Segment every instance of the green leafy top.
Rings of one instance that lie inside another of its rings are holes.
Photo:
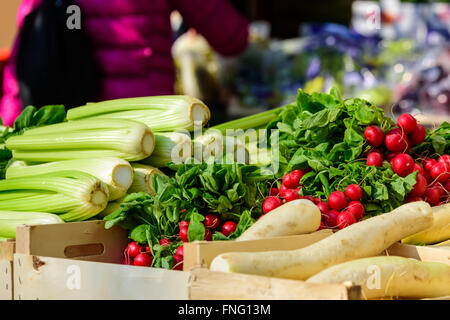
[[[27,130],[37,127],[63,122],[66,118],[66,112],[63,105],[50,105],[42,107],[38,110],[33,106],[27,106],[16,119],[12,128],[8,127],[2,127],[2,131],[0,135],[0,180],[5,178],[6,169],[10,162],[12,157],[12,153],[4,144],[9,137],[23,134]],[[0,118],[0,124],[3,125],[3,123]]]

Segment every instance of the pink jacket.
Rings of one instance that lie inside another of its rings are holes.
[[[105,100],[129,97],[174,94],[175,71],[171,53],[173,38],[169,17],[172,10],[178,10],[188,25],[194,28],[205,37],[216,51],[225,56],[237,54],[246,48],[248,35],[248,21],[236,12],[226,0],[74,0],[82,8],[82,23],[94,41],[96,55],[102,74],[102,82],[98,100]],[[15,70],[15,59],[17,55],[17,40],[13,48],[11,58],[4,71],[3,95],[0,104],[0,115],[5,125],[12,125],[22,109]],[[17,15],[19,31],[25,16],[40,4],[42,0],[23,0]]]

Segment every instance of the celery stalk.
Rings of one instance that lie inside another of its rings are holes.
[[[28,165],[22,161],[15,161],[7,168],[6,175],[7,179],[30,176],[41,174],[67,170],[73,168],[88,173],[104,182],[108,186],[109,194],[109,201],[115,200],[125,195],[133,182],[133,169],[127,161],[117,158],[98,158],[96,159],[83,159],[59,161],[35,165]]]
[[[0,238],[12,239],[16,237],[16,230],[17,226],[25,224],[30,225],[52,224],[65,223],[58,215],[48,213],[38,212],[28,212],[6,211],[0,211]]]
[[[28,130],[22,136],[13,136],[7,139],[6,144],[7,148],[12,150],[14,159],[32,162],[44,162],[90,158],[115,157],[130,161],[137,161],[147,157],[153,152],[155,141],[153,132],[144,124],[136,121],[115,119],[105,119],[101,121],[88,119],[68,122],[46,126]]]
[[[128,193],[145,192],[151,195],[155,195],[156,194],[153,186],[152,179],[153,174],[164,174],[156,168],[149,166],[136,163],[133,163],[132,166],[134,170],[134,176],[133,183],[128,192]]]
[[[61,219],[65,221],[79,221],[88,219],[94,216],[100,212],[106,207],[109,196],[109,192],[105,183],[91,175],[80,171],[71,170],[73,171],[61,171],[25,177],[8,179],[0,181],[0,210],[40,212],[59,214]],[[19,201],[14,195],[19,192],[22,196]]]
[[[67,119],[72,120],[89,118],[92,119],[125,119],[139,121],[144,123],[150,127],[154,132],[166,132],[181,129],[192,131],[195,126],[203,126],[210,120],[210,109],[201,101],[193,97],[180,95],[173,95],[171,96],[163,96],[143,97],[119,99],[87,104],[88,105],[70,109],[67,113]]]

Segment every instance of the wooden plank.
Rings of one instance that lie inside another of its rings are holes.
[[[433,246],[441,247],[450,248],[450,240],[446,240],[448,241],[444,241],[440,243],[434,244]]]
[[[15,240],[9,240],[0,242],[0,300],[13,300],[13,257],[15,249]]]
[[[0,242],[0,260],[4,260],[13,261],[13,255],[15,251],[15,241],[13,240],[7,240],[9,241],[4,241]]]
[[[386,250],[386,255],[395,256],[399,256],[412,258],[423,261],[440,262],[445,264],[450,265],[450,250],[443,248],[434,247],[428,246],[418,246],[396,243]]]
[[[361,287],[349,284],[325,284],[307,283],[302,281],[274,278],[252,275],[241,274],[210,271],[205,268],[192,268],[189,286],[189,299],[196,300],[336,300],[361,299]]]
[[[6,260],[0,260],[0,300],[12,300],[13,298],[13,266],[12,261]]]
[[[153,268],[129,266],[116,264],[36,256],[21,254],[14,254],[14,261],[15,268],[14,277],[14,299],[19,300],[119,300],[125,299],[142,300],[188,300],[188,293],[189,273],[185,272]]]
[[[86,221],[82,222],[74,222],[62,224],[56,224],[29,226],[26,225],[17,227],[16,238],[16,252],[22,254],[35,255],[60,258],[68,258],[80,260],[104,262],[118,263],[122,260],[124,250],[128,244],[127,231],[117,226],[107,230],[104,226],[105,221]]]
[[[197,241],[183,244],[184,256],[183,268],[186,272],[193,267],[201,265],[207,267],[218,254],[229,252],[253,252],[264,251],[291,250],[300,249],[325,238],[333,234],[331,230],[327,229],[308,234],[264,239],[247,241]]]

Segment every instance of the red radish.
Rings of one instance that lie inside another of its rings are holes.
[[[186,227],[186,229],[189,225],[189,222],[188,221],[184,221],[184,220],[180,222],[179,225],[180,229]]]
[[[402,177],[405,177],[413,172],[414,168],[414,164],[415,164],[413,159],[410,155],[403,153],[399,153],[392,161],[392,166],[395,173]]]
[[[416,177],[416,183],[411,191],[410,190],[409,196],[413,197],[420,196],[424,195],[427,189],[427,181],[425,177],[422,174],[418,173]]]
[[[280,186],[279,193],[282,198],[284,198],[284,196],[287,190],[291,190],[288,188],[283,184]]]
[[[159,244],[162,246],[169,246],[171,243],[172,242],[168,239],[162,238],[164,239],[160,239],[159,242]]]
[[[218,215],[209,214],[207,215],[206,215],[204,220],[203,222],[206,228],[213,229],[217,228],[220,224],[220,219],[216,216]]]
[[[409,202],[424,201],[424,199],[423,198],[418,196],[414,196],[412,197],[408,196],[406,200],[406,202],[411,203]]]
[[[340,210],[346,207],[348,203],[348,201],[344,193],[345,192],[339,191],[333,191],[328,198],[328,203],[329,207],[336,210]]]
[[[291,175],[287,173],[287,174],[284,175],[282,180],[284,185],[288,188],[291,189],[297,188],[299,186],[298,184],[298,180],[297,182],[293,179]]]
[[[173,257],[174,262],[173,265],[173,270],[178,270],[182,271],[183,269],[183,256],[178,256],[180,255],[176,254]]]
[[[414,165],[413,172],[416,171],[417,171],[424,176],[425,176],[425,171],[422,166],[416,163]]]
[[[366,156],[367,156],[372,153],[379,153],[384,159],[384,155],[383,153],[380,149],[376,148],[372,148],[366,152],[365,155]]]
[[[227,236],[236,230],[237,225],[236,222],[232,221],[228,221],[223,225],[222,229],[222,233],[226,236]]]
[[[426,179],[428,184],[432,183],[433,181],[432,177],[431,176],[428,171],[426,171],[424,172],[424,176]]]
[[[347,211],[344,211],[340,213],[337,218],[337,225],[339,229],[343,229],[357,222],[356,218],[351,212]]]
[[[384,134],[381,128],[375,125],[370,125],[372,126],[367,127],[364,132],[364,137],[368,143],[370,145],[375,147],[379,146],[383,143],[384,139]]]
[[[329,207],[327,203],[328,202],[321,202],[317,204],[317,206],[319,209],[322,215],[327,213],[329,211]]]
[[[290,181],[295,187],[293,188],[298,188],[296,187],[300,186],[300,180],[304,175],[305,174],[304,171],[300,170],[295,170],[290,173]]]
[[[136,242],[134,241],[129,243],[126,250],[127,250],[129,256],[133,258],[140,254],[142,252],[143,248]]]
[[[447,180],[445,184],[445,189],[450,192],[450,180]]]
[[[278,196],[279,194],[279,189],[274,187],[270,189],[269,195],[272,196]]]
[[[268,213],[269,212],[282,205],[283,203],[283,202],[280,198],[273,196],[269,196],[271,197],[267,197],[263,203],[262,208],[264,214]]]
[[[126,257],[125,256],[121,262],[122,265],[133,265],[134,263],[132,258],[128,257],[128,258]]]
[[[397,125],[401,128],[407,133],[412,133],[417,127],[417,120],[410,114],[404,114],[400,115],[397,121]]]
[[[383,160],[383,156],[381,155],[377,152],[372,152],[367,156],[367,160],[366,162],[367,166],[375,166],[379,167],[382,166]]]
[[[440,201],[441,193],[439,189],[435,187],[430,187],[432,188],[427,189],[425,195],[425,201],[426,201],[431,204],[435,204],[439,202]]]
[[[426,169],[429,173],[431,170],[431,168],[438,162],[434,159],[430,158],[425,158],[424,162],[423,166],[424,164],[425,171]]]
[[[134,260],[134,265],[136,266],[140,266],[151,267],[153,259],[149,254],[145,253],[141,253],[137,255]]]
[[[408,143],[407,136],[400,130],[402,129],[394,129],[392,130],[386,134],[385,139],[385,145],[389,151],[396,152],[403,152],[407,149],[408,145]]]
[[[183,245],[182,245],[178,247],[176,251],[176,255],[183,257],[184,255],[184,249]]]
[[[359,185],[355,184],[351,184],[347,186],[345,190],[345,195],[351,200],[359,200],[361,199],[363,195],[363,191],[361,187]]]
[[[450,166],[449,166],[442,162],[438,162],[431,168],[430,173],[431,177],[435,180],[439,182],[446,182],[449,178],[450,180]]]
[[[300,196],[298,190],[290,189],[289,189],[284,193],[284,197],[283,197],[286,201],[287,202],[294,201],[292,200],[300,199]]]
[[[145,248],[145,252],[151,254],[151,252],[149,244],[147,244]]]
[[[385,160],[391,163],[392,161],[398,153],[391,152],[386,156]]]
[[[314,201],[313,201],[316,205],[322,202],[323,201],[319,198],[314,198]]]
[[[205,233],[204,240],[208,241],[212,241],[212,234],[211,229],[205,229]]]
[[[426,130],[424,126],[418,124],[416,128],[413,132],[409,134],[409,140],[414,144],[419,144],[421,143],[425,140],[426,136]]]
[[[364,205],[359,201],[351,201],[347,207],[346,210],[354,215],[357,221],[361,219],[364,215],[365,211]]]
[[[179,235],[182,241],[185,242],[189,242],[188,237],[188,227],[182,227],[184,228],[180,228]]]
[[[450,166],[450,155],[443,155],[438,158],[438,162],[439,162],[446,164],[449,168]]]
[[[305,199],[310,201],[314,203],[315,202],[314,197],[308,195],[306,196],[299,197],[302,199]]]
[[[337,227],[337,218],[340,213],[339,211],[335,210],[329,210],[327,213],[323,214],[322,215],[322,219],[328,227],[333,228]]]
[[[322,220],[318,229],[319,230],[326,229],[327,227]]]

